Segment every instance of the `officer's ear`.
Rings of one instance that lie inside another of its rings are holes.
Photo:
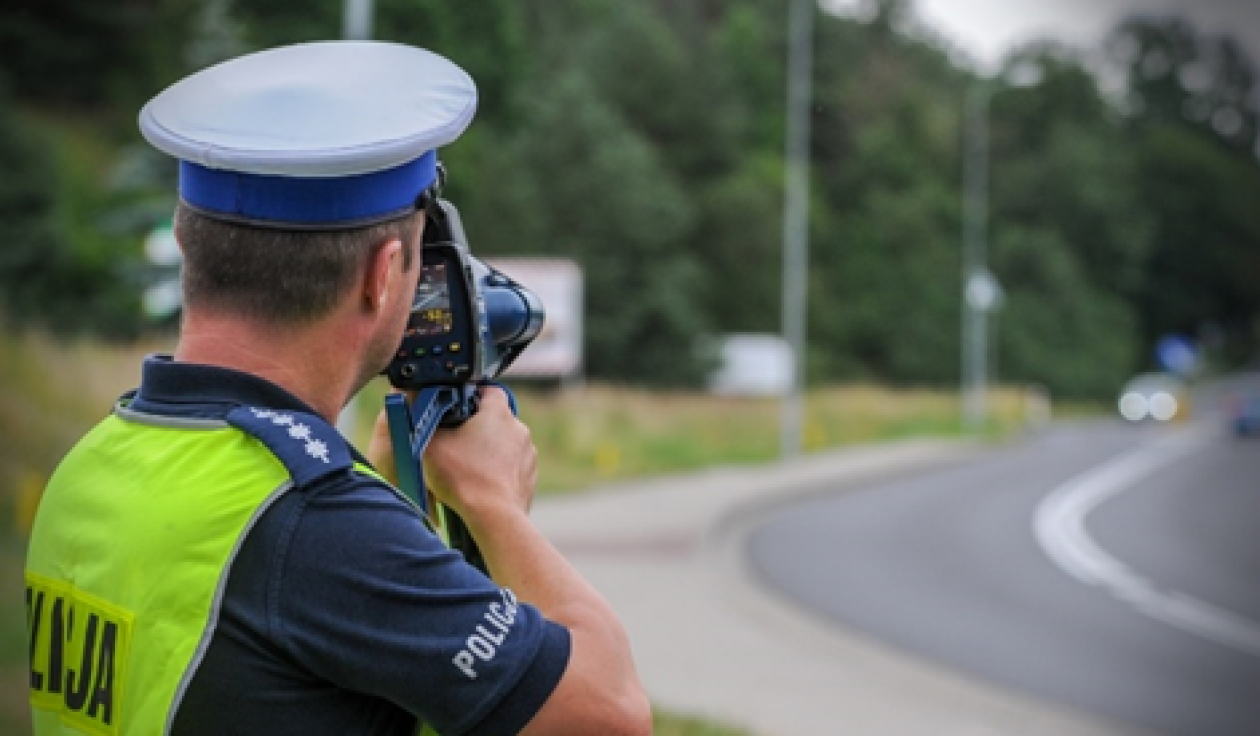
[[[372,249],[361,284],[361,293],[365,308],[371,311],[379,311],[387,304],[394,288],[399,286],[396,282],[404,272],[404,244],[396,237],[382,242]]]

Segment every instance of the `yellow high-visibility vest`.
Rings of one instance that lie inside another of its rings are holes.
[[[28,552],[26,590],[30,643],[30,690],[35,736],[75,733],[146,736],[168,732],[179,702],[209,644],[232,559],[247,532],[270,504],[299,482],[354,464],[339,435],[321,419],[307,415],[239,408],[225,421],[169,418],[137,414],[121,405],[72,449],[50,480],[36,517]],[[280,430],[264,442],[248,425],[252,422]]]

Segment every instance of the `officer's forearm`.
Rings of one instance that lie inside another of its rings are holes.
[[[466,520],[480,547],[492,575],[498,583],[513,590],[520,599],[538,607],[545,616],[569,628],[572,645],[571,661],[559,687],[525,733],[571,733],[632,734],[651,733],[650,707],[635,670],[629,640],[624,627],[610,605],[547,540],[521,510],[505,508],[496,512],[476,514]]]

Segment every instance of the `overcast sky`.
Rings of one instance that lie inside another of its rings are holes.
[[[925,23],[960,48],[984,70],[992,70],[1007,51],[1025,41],[1049,37],[1085,48],[1095,47],[1119,19],[1136,11],[1146,13],[1175,12],[1190,18],[1201,31],[1230,32],[1250,50],[1253,60],[1260,65],[1260,3],[1255,0],[914,0],[918,14]],[[863,4],[863,0],[823,0],[823,4],[844,12],[851,12]]]

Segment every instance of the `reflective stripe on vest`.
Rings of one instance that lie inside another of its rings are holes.
[[[175,419],[140,415],[121,406],[78,443],[54,473],[41,502],[28,549],[26,593],[30,641],[30,690],[35,734],[167,734],[179,702],[213,635],[228,570],[245,534],[268,507],[299,480],[351,465],[343,440],[323,420],[305,415],[238,409],[225,421]],[[319,432],[332,432],[325,443]]]

